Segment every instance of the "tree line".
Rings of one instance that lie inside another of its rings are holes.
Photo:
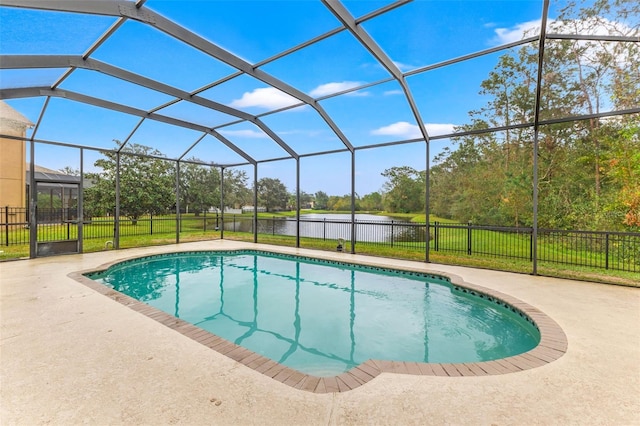
[[[206,166],[196,157],[180,163],[178,188],[176,185],[176,163],[165,158],[161,152],[148,146],[132,143],[124,146],[116,140],[116,146],[120,151],[119,160],[115,150],[102,152],[103,157],[93,164],[100,172],[85,173],[85,179],[91,183],[84,190],[84,208],[86,215],[91,217],[111,215],[115,214],[116,196],[116,174],[118,173],[120,214],[134,221],[146,214],[164,214],[176,211],[176,189],[181,210],[191,212],[197,215],[209,210],[221,208],[221,181],[223,176],[224,207],[238,208],[254,205],[253,187],[248,184],[248,177],[245,171]],[[258,206],[269,212],[295,209],[297,205],[296,194],[289,191],[284,183],[278,179],[265,177],[257,181]],[[346,211],[351,210],[351,195],[335,196],[319,191],[314,194],[300,191],[300,202],[302,207],[323,210]],[[375,192],[362,197],[356,196],[356,210],[380,211],[385,209],[382,194]],[[64,172],[70,174],[80,173],[67,167]],[[390,205],[388,211],[394,211]]]
[[[539,119],[550,123],[539,127],[537,161],[539,227],[568,229],[638,229],[640,225],[640,114],[601,118],[592,116],[602,112],[637,108],[640,104],[640,43],[573,40],[553,40],[546,43]],[[432,212],[438,215],[476,223],[531,226],[533,219],[533,187],[534,131],[530,126],[496,132],[453,138],[456,150],[444,149],[430,170]],[[472,131],[533,122],[538,53],[536,46],[525,45],[516,52],[504,54],[482,84],[480,93],[490,99],[481,109],[469,112],[471,123],[458,127],[458,131]],[[586,6],[570,1],[550,27],[549,32],[585,34],[638,35],[640,31],[640,3],[626,0],[598,1]],[[585,115],[584,121],[554,122],[555,118]]]

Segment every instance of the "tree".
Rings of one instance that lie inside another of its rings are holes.
[[[585,120],[547,124],[539,127],[538,150],[538,226],[552,228],[613,229],[633,221],[637,180],[635,169],[625,160],[636,158],[632,154],[637,148],[637,115],[627,115],[620,118],[590,118]],[[437,158],[430,175],[430,206],[434,214],[462,221],[471,220],[477,223],[531,225],[533,205],[533,132],[529,126],[487,134],[474,134],[452,139],[458,146],[456,150],[446,150]],[[592,116],[606,110],[636,108],[640,100],[640,49],[637,43],[590,40],[554,40],[546,44],[540,110],[541,120],[551,120],[584,114]],[[534,45],[525,45],[517,51],[501,56],[495,67],[481,84],[480,93],[489,98],[484,106],[470,113],[471,123],[458,127],[464,131],[476,131],[491,127],[510,126],[533,121],[536,76],[538,55]],[[551,32],[583,34],[638,35],[639,29],[640,3],[626,0],[597,0],[588,4],[584,1],[568,2],[551,25]]]
[[[425,183],[424,172],[419,172],[412,168],[407,166],[400,166],[384,170],[381,174],[389,180],[384,185],[385,192],[383,201],[385,210],[391,212],[400,212],[404,213],[413,212],[417,212],[423,209],[425,197]]]
[[[220,187],[220,168],[190,163],[185,163],[181,168],[181,187],[180,191],[181,199],[181,206],[194,212],[196,216],[201,212],[208,210],[213,207],[221,208]],[[224,169],[224,205],[239,208],[244,205],[252,204],[252,192],[246,187],[247,181],[246,171],[230,169]],[[194,162],[202,162],[196,158],[189,158]]]
[[[313,195],[309,194],[304,191],[300,191],[300,203],[301,209],[307,208],[312,203],[313,199]],[[295,210],[297,207],[297,198],[296,193],[289,194],[288,207],[291,210]]]
[[[169,162],[158,158],[163,155],[159,151],[143,145],[131,144],[124,147],[120,155],[120,214],[130,218],[133,224],[137,224],[137,220],[144,214],[157,214],[166,212],[175,205],[175,182],[173,165]],[[85,202],[87,206],[87,210],[93,214],[100,212],[108,212],[115,215],[116,197],[116,180],[117,154],[112,151],[102,151],[103,158],[99,159],[93,164],[103,171],[100,173],[88,173],[86,177],[93,182],[93,186],[85,190]],[[115,141],[118,147],[122,145],[119,141]]]
[[[571,97],[572,113],[597,114],[612,101],[623,107],[636,99],[635,107],[640,96],[640,74],[637,69],[640,58],[637,43],[612,43],[600,41],[590,41],[566,40],[550,50],[551,57],[561,60],[564,66],[560,68],[565,94]],[[551,28],[556,32],[569,32],[577,34],[596,34],[604,32],[612,35],[637,36],[639,32],[639,20],[632,18],[640,16],[640,3],[628,0],[597,0],[586,5],[584,1],[580,2],[569,2],[560,11],[558,18]],[[600,145],[599,130],[603,124],[600,118],[591,118],[583,122],[586,131],[584,137],[591,147],[590,165],[593,172],[593,192],[596,211],[602,188],[602,161],[604,152],[607,148]]]
[[[263,178],[258,181],[257,192],[258,190],[258,200],[260,205],[265,207],[267,212],[272,211],[275,209],[281,209],[286,207],[289,196],[286,186],[278,179],[270,178]]]
[[[622,223],[631,230],[640,230],[640,120],[636,116],[635,124],[629,123],[619,126],[622,128],[608,141],[611,147],[608,158],[605,158],[603,172],[606,182],[610,182],[617,190],[612,193],[603,210],[607,214],[621,219]]]
[[[328,208],[328,205],[329,197],[326,193],[322,191],[319,191],[315,193],[315,200],[314,209],[320,210],[324,210]]]
[[[186,210],[194,212],[196,216],[212,207],[220,205],[220,175],[217,168],[190,163],[182,163],[180,170],[180,191],[181,207]],[[196,158],[191,158],[190,161],[200,161]]]
[[[351,203],[352,203],[350,194],[346,194],[342,196],[330,196],[327,203],[327,209],[334,211],[351,211]],[[355,203],[355,210],[359,210],[359,198],[357,194],[354,195]]]
[[[239,208],[245,205],[253,205],[253,192],[247,186],[248,179],[245,171],[241,170],[228,169],[224,169],[224,205]]]
[[[367,211],[380,211],[384,209],[383,203],[383,199],[381,194],[377,192],[373,192],[362,197],[359,204],[360,209]]]
[[[63,174],[65,174],[71,176],[80,176],[80,170],[76,168],[74,168],[70,166],[66,166],[58,170]]]

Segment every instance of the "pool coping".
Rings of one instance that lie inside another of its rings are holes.
[[[467,282],[455,274],[437,271],[426,271],[418,268],[404,267],[389,267],[378,264],[373,265],[352,260],[338,261],[318,254],[313,257],[325,261],[411,272],[428,275],[437,275],[447,278],[453,286],[462,291],[467,291],[497,303],[505,303],[517,309],[529,318],[540,332],[540,342],[535,348],[522,354],[491,361],[468,363],[428,363],[380,360],[368,360],[344,373],[335,376],[323,377],[309,375],[283,365],[174,316],[117,291],[89,278],[85,274],[103,271],[116,264],[148,256],[134,256],[106,263],[95,268],[69,273],[69,277],[99,293],[181,334],[264,375],[293,388],[314,393],[346,392],[357,388],[369,382],[382,373],[389,373],[434,376],[453,377],[471,377],[509,374],[544,366],[562,357],[568,349],[568,341],[565,333],[555,321],[538,309],[516,298],[501,292]],[[244,249],[221,250],[212,249],[208,250],[178,250],[161,253],[164,255],[188,252],[208,252],[251,251],[306,258],[312,256],[302,256],[280,253],[276,251]]]

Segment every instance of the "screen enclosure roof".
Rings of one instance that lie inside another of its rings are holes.
[[[26,139],[44,143],[109,151],[133,142],[153,147],[168,158],[212,165],[230,166],[395,145],[450,138],[468,117],[468,112],[483,103],[478,89],[503,53],[528,45],[538,49],[545,38],[595,37],[633,41],[637,38],[594,34],[551,34],[545,25],[565,2],[536,0],[494,1],[366,1],[344,0],[293,1],[41,0],[1,0],[0,97],[34,122]],[[535,117],[518,125],[534,125]]]

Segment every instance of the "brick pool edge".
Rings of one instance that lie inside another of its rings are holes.
[[[427,272],[416,269],[401,269],[424,273],[434,273],[448,278],[453,286],[511,306],[528,316],[538,329],[541,337],[538,345],[530,351],[518,355],[491,361],[468,363],[429,363],[377,360],[369,360],[340,375],[328,377],[321,377],[309,375],[283,365],[180,319],[88,278],[84,274],[92,272],[102,271],[117,263],[137,258],[138,256],[111,262],[89,270],[72,272],[67,276],[99,293],[182,334],[187,337],[258,372],[293,388],[316,393],[346,392],[366,384],[383,372],[401,374],[453,377],[484,376],[497,375],[519,372],[543,366],[560,358],[566,353],[568,346],[566,334],[555,321],[536,308],[507,294],[466,282],[461,277],[448,273],[432,271]],[[344,263],[360,264],[356,262],[350,261]]]

